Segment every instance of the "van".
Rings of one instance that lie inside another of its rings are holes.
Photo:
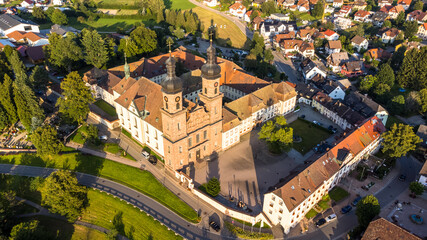
[[[148,152],[144,151],[142,151],[141,155],[147,159],[149,158],[150,154]]]

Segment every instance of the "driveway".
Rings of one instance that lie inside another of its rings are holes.
[[[277,68],[278,71],[284,73],[288,76],[288,81],[289,81],[296,84],[300,82],[302,80],[302,76],[300,74],[296,69],[292,61],[289,59],[286,60],[280,52],[273,51],[274,60],[274,64]]]

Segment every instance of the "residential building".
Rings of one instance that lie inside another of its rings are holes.
[[[314,77],[311,80],[315,86],[319,88],[320,89],[332,99],[335,100],[339,99],[344,100],[345,96],[345,92],[336,82],[331,80],[327,80],[327,79],[318,74]]]
[[[422,39],[425,40],[427,40],[427,23],[424,23],[418,27],[418,29],[417,36]]]
[[[419,182],[425,186],[423,187],[427,187],[427,161],[426,161],[423,166],[419,173],[419,175],[418,182]]]
[[[25,8],[32,8],[34,6],[34,2],[31,0],[26,0],[22,1],[20,5]]]
[[[287,15],[280,13],[274,13],[270,15],[270,18],[274,20],[281,21],[290,21],[290,17],[289,14],[285,14]]]
[[[284,22],[270,19],[266,19],[261,25],[260,30],[261,35],[266,39],[272,37],[277,34],[282,33],[294,31],[297,29],[295,21],[288,22]]]
[[[387,44],[388,43],[393,43],[396,38],[401,31],[396,28],[384,28],[379,30],[379,34],[376,35],[380,37],[381,37],[382,42]]]
[[[350,28],[351,28],[352,24],[352,23],[351,19],[342,17],[338,17],[334,19],[334,24],[336,28],[340,30],[344,30]]]
[[[359,1],[355,1],[352,7],[353,9],[358,10],[365,10],[367,6],[368,5],[366,1],[362,0],[357,0]]]
[[[346,5],[342,6],[342,7],[336,15],[338,17],[343,17],[345,18],[349,16],[352,10],[352,7],[348,5]]]
[[[392,54],[385,50],[381,48],[372,48],[374,49],[369,49],[367,52],[368,56],[372,59],[374,59],[380,61],[387,60],[392,57]]]
[[[263,22],[264,20],[260,17],[258,16],[254,18],[252,24],[253,22],[253,26],[254,30],[258,30],[259,28]]]
[[[343,0],[333,0],[333,2],[332,6],[335,8],[340,8],[343,4]]]
[[[420,24],[421,24],[426,21],[427,21],[427,13],[420,10],[416,10],[407,14],[406,20],[409,21],[416,21]]]
[[[412,2],[412,0],[398,0],[397,3],[397,5],[399,5],[403,7],[405,11],[408,10]]]
[[[271,191],[264,195],[263,211],[273,225],[281,224],[286,234],[290,229],[298,225],[299,221],[303,219],[308,211],[317,204],[325,194],[335,186],[342,178],[346,177],[351,170],[355,169],[358,163],[367,156],[378,149],[381,141],[381,135],[386,129],[379,120],[375,117],[368,120],[342,139],[337,141],[335,146],[314,161],[296,176],[287,182],[280,183]]]
[[[335,82],[337,82],[337,83],[341,88],[342,89],[345,91],[349,90],[349,89],[351,90],[352,89],[352,85],[350,81],[347,79],[341,79]]]
[[[274,34],[273,41],[273,42],[276,47],[280,47],[281,42],[285,40],[291,40],[295,39],[295,32],[291,31],[293,32],[285,33],[283,33],[275,35]]]
[[[239,18],[242,19],[244,18],[244,15],[246,11],[246,7],[240,2],[235,2],[234,4],[229,7],[229,12],[230,14]]]
[[[421,238],[417,237],[400,226],[394,224],[390,222],[383,218],[379,218],[370,222],[361,239],[362,240],[376,240],[380,239],[397,240],[405,239],[406,240],[421,240]]]
[[[396,19],[398,17],[399,13],[403,12],[404,14],[405,10],[404,7],[401,5],[396,5],[398,6],[393,6],[389,11],[388,13],[391,19]]]
[[[0,34],[4,36],[15,31],[32,32],[39,32],[39,26],[34,23],[30,21],[25,20],[16,15],[5,14],[1,14],[3,15],[0,15]]]
[[[355,60],[353,61],[348,61],[341,65],[341,74],[342,74],[349,78],[352,77],[356,77],[364,74],[362,67],[362,61]]]
[[[390,7],[393,3],[393,0],[378,0],[378,6],[381,7],[385,6],[386,5],[390,5]]]
[[[203,0],[203,3],[208,6],[210,7],[214,7],[220,4],[219,1],[215,0]]]
[[[6,35],[10,41],[18,43],[25,43],[29,45],[30,46],[41,46],[49,44],[48,38],[47,38],[42,35],[38,33],[31,32],[15,31]]]
[[[251,5],[258,8],[262,6],[261,5],[267,0],[254,0]]]
[[[63,0],[52,0],[52,4],[55,6],[62,6],[64,4]],[[214,1],[216,0],[211,0]]]
[[[314,56],[314,47],[313,43],[306,42],[301,40],[293,39],[291,40],[285,40],[281,41],[280,46],[284,53],[285,54],[289,54],[294,52],[299,53],[305,57],[310,57]]]
[[[253,11],[254,10],[249,10],[251,11],[247,11],[244,16],[244,21],[249,22],[251,22],[250,16],[252,15]],[[258,16],[261,16],[261,14],[257,9],[256,11],[258,14]]]
[[[13,48],[16,48],[16,44],[15,46],[10,40],[6,39],[0,39],[0,48],[2,49],[6,46],[8,45],[9,46]]]
[[[344,51],[345,52],[338,52],[330,54],[327,58],[327,66],[331,68],[333,72],[341,72],[341,67],[345,62],[349,60],[348,55],[348,53]]]
[[[389,17],[388,13],[384,12],[378,11],[374,13],[373,14],[371,18],[373,25],[378,26],[376,27],[381,27],[383,25],[384,21],[388,19]]]
[[[297,9],[298,11],[303,12],[308,12],[310,9],[309,5],[309,1],[307,0],[298,0],[297,5],[296,3]]]
[[[318,30],[314,28],[307,27],[303,29],[299,29],[297,32],[297,37],[305,41],[310,41],[314,40],[313,37],[315,35],[319,32]]]
[[[325,46],[325,52],[329,55],[335,53],[339,53],[341,51],[342,47],[341,41],[339,40],[334,40],[332,41],[328,41]]]
[[[365,95],[358,92],[353,92],[345,96],[345,98],[344,103],[363,116],[363,117],[368,118],[375,116],[382,121],[383,124],[386,125],[388,119],[388,115],[389,115],[386,109],[379,104],[374,101],[365,94]]]
[[[324,35],[326,40],[338,40],[340,35],[334,31],[329,29],[328,29],[324,32],[323,33]]]
[[[303,84],[301,83],[296,85],[295,89],[298,95],[298,103],[304,103],[311,106],[313,98],[313,97],[321,90],[314,87],[310,84]]]
[[[74,33],[74,34],[78,33],[78,30],[72,27],[68,26],[63,26],[56,24],[52,25],[52,26],[50,30],[50,33],[55,33],[61,36],[65,37],[68,32]]]
[[[356,36],[351,39],[351,43],[354,49],[355,48],[356,48],[358,52],[368,49],[369,42],[364,38],[356,35]]]
[[[311,79],[318,74],[319,74],[324,77],[326,77],[326,72],[320,69],[313,61],[308,58],[307,58],[303,60],[300,65],[300,69],[306,81]]]
[[[427,125],[421,124],[418,128],[416,135],[422,140],[421,145],[423,147],[427,147]]]
[[[354,20],[360,22],[368,22],[371,20],[369,19],[372,14],[372,12],[363,10],[360,10],[356,12],[354,16]]]

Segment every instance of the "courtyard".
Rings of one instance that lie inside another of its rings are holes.
[[[320,122],[325,126],[334,125],[330,121],[309,107],[301,107],[300,111],[285,116],[290,126],[294,128],[294,133],[301,137],[302,141],[294,146],[289,152],[276,155],[269,152],[265,142],[258,139],[258,133],[260,129],[256,129],[245,135],[241,136],[240,143],[225,151],[220,153],[217,160],[205,162],[195,162],[194,166],[195,172],[191,176],[194,180],[197,186],[207,182],[210,178],[214,177],[218,178],[221,184],[221,194],[224,198],[225,204],[233,204],[225,199],[233,198],[246,204],[248,208],[255,212],[259,212],[262,210],[263,196],[266,192],[273,190],[276,184],[287,181],[307,166],[305,162],[308,158],[316,154],[312,149],[323,141],[333,144],[335,134],[333,135],[326,130],[318,126],[314,126],[311,121],[316,120]],[[305,114],[306,121],[297,118]]]

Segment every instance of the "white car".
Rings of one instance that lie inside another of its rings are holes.
[[[326,218],[326,221],[329,222],[337,218],[336,214],[332,214],[330,215]]]
[[[98,137],[100,138],[98,139],[106,141],[108,138],[106,135],[102,135]]]

